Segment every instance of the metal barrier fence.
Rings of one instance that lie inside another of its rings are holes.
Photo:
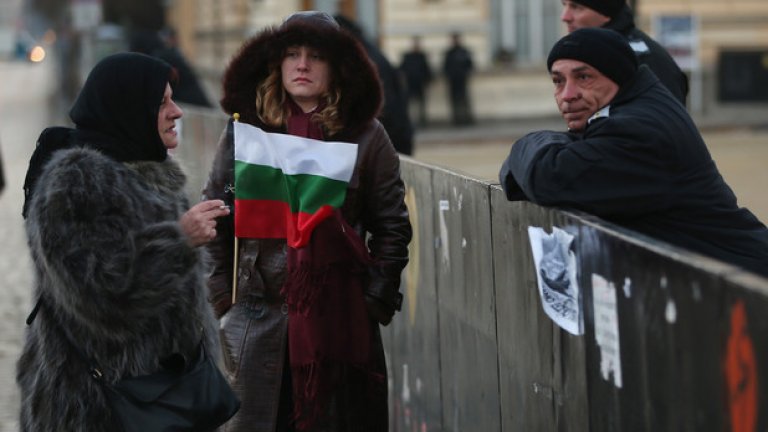
[[[768,429],[768,375],[760,368],[768,359],[768,281],[721,263],[656,242],[584,214],[540,207],[526,202],[508,202],[498,186],[403,157],[402,170],[414,231],[410,263],[403,275],[403,310],[383,332],[389,365],[391,426],[392,431],[752,431]],[[571,263],[580,292],[577,310],[583,314],[583,335],[574,335],[558,327],[544,311],[529,227],[539,227],[550,233],[556,227],[572,236]],[[187,109],[183,126],[183,142],[179,156],[186,163],[196,194],[207,173],[225,118]]]

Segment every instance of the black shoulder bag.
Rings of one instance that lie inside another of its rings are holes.
[[[210,357],[201,340],[196,358],[186,362],[178,356],[163,362],[165,366],[160,371],[147,375],[124,378],[113,384],[107,383],[98,367],[86,357],[77,345],[73,344],[82,358],[89,365],[90,376],[103,386],[114,416],[124,432],[154,432],[211,431],[229,420],[239,409],[240,403],[226,379]],[[38,302],[27,320],[28,325],[32,322],[40,307],[41,298]]]

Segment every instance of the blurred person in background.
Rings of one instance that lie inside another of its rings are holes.
[[[563,5],[561,20],[566,24],[568,33],[581,28],[600,27],[617,31],[626,38],[638,58],[639,63],[647,65],[659,78],[664,85],[678,101],[685,105],[689,89],[687,77],[664,47],[635,26],[633,12],[624,0],[561,0]]]
[[[173,100],[170,85],[173,76],[171,67],[158,59],[135,53],[122,53],[106,57],[93,68],[69,113],[76,128],[55,127],[44,129],[31,159],[25,182],[24,214],[29,247],[34,264],[37,304],[29,319],[23,350],[17,365],[17,381],[21,396],[20,431],[101,431],[120,430],[116,415],[110,410],[106,385],[123,379],[162,371],[164,360],[180,356],[193,362],[199,357],[201,342],[209,353],[219,353],[217,325],[207,299],[201,246],[215,237],[216,217],[228,214],[221,201],[206,201],[189,208],[184,187],[186,176],[168,152],[179,144],[174,125],[183,113]],[[103,374],[99,380],[93,376],[94,361]]]
[[[359,25],[350,19],[340,15],[333,16],[343,29],[347,30],[362,44],[370,58],[377,67],[384,93],[384,100],[381,114],[379,118],[395,148],[400,154],[411,155],[413,151],[414,130],[408,113],[407,98],[406,92],[400,75],[381,51],[381,50],[367,39]]]
[[[198,77],[178,47],[178,42],[176,31],[170,27],[157,31],[149,29],[135,28],[130,31],[129,42],[129,51],[149,55],[161,59],[174,68],[177,78],[172,84],[175,101],[182,103],[204,107],[213,107],[199,82]]]
[[[204,107],[212,107],[212,106],[194,70],[184,56],[178,45],[178,38],[175,29],[171,28],[164,28],[159,34],[163,45],[150,54],[165,61],[175,69],[178,75],[178,79],[173,86],[174,97],[177,102]]]
[[[451,106],[451,123],[458,126],[467,125],[474,123],[474,118],[472,113],[468,90],[469,79],[474,67],[472,56],[469,50],[462,43],[460,33],[453,33],[451,36],[451,45],[444,55],[443,67],[443,71],[446,77],[449,90],[449,95]]]
[[[225,427],[227,431],[264,432],[302,430],[388,432],[388,398],[386,365],[379,325],[388,325],[403,299],[399,291],[401,273],[408,261],[408,245],[412,235],[399,167],[399,157],[377,117],[383,99],[377,71],[361,44],[326,13],[310,11],[290,15],[280,26],[266,28],[244,44],[224,72],[221,105],[226,113],[239,115],[239,123],[230,122],[221,140],[203,196],[208,199],[220,199],[232,206],[247,186],[262,190],[275,190],[267,178],[236,184],[235,170],[236,130],[257,130],[283,140],[299,141],[324,148],[329,140],[357,144],[357,154],[343,204],[315,227],[306,246],[289,245],[285,236],[251,236],[234,238],[247,208],[238,206],[233,214],[223,219],[215,240],[208,247],[215,266],[209,280],[210,299],[221,322],[221,336],[224,361],[234,389],[242,401],[241,409]],[[271,229],[277,222],[241,222],[253,228]],[[315,161],[286,161],[292,166]],[[332,160],[339,159],[337,154],[326,155]]]
[[[421,48],[421,36],[414,36],[412,40],[412,46],[410,50],[404,53],[401,63],[399,67],[406,79],[408,97],[409,101],[415,103],[417,108],[417,116],[419,125],[423,127],[427,124],[427,116],[426,112],[427,100],[426,90],[433,77],[432,70],[430,66],[426,55]]]
[[[129,30],[128,43],[128,51],[133,52],[150,55],[164,48],[164,44],[159,31],[153,29],[139,28],[132,28]]]
[[[684,108],[646,65],[638,65],[636,55],[625,39],[614,30],[584,27],[561,38],[550,51],[547,64],[555,89],[555,99],[569,132],[543,131],[532,132],[516,142],[500,171],[500,182],[509,200],[529,200],[541,205],[573,208],[593,214],[621,226],[686,249],[768,276],[768,228],[748,210],[738,206],[737,198],[720,174],[695,124]]]

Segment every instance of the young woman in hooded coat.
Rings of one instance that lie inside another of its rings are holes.
[[[150,374],[158,370],[162,360],[178,354],[189,360],[198,353],[201,340],[209,353],[218,353],[216,322],[206,298],[201,246],[215,236],[215,218],[228,213],[221,201],[201,202],[189,210],[184,190],[185,174],[167,151],[179,145],[174,123],[183,113],[173,101],[171,88],[172,70],[165,62],[140,54],[124,53],[107,57],[94,67],[69,114],[77,128],[48,128],[42,133],[25,181],[26,199],[24,209],[28,242],[34,264],[36,307],[30,318],[22,354],[17,364],[17,380],[21,395],[20,430],[37,432],[58,431],[110,431],[119,430],[106,398],[104,386],[90,375],[91,364],[98,365],[106,382],[113,383],[122,378]]]
[[[239,114],[239,120],[269,132],[287,134],[318,140],[350,142],[358,145],[357,158],[342,209],[316,228],[308,246],[296,251],[284,239],[240,238],[235,262],[233,217],[224,218],[216,239],[208,246],[215,263],[209,283],[211,301],[220,320],[225,368],[242,402],[241,409],[223,428],[228,431],[322,430],[333,431],[388,431],[386,364],[378,324],[388,324],[399,305],[401,272],[408,260],[407,247],[412,234],[404,198],[404,185],[400,177],[399,158],[382,125],[376,120],[382,101],[382,90],[375,68],[356,39],[341,29],[331,16],[317,12],[303,12],[288,17],[281,26],[268,28],[246,42],[225,70],[221,105],[228,114]],[[234,169],[232,123],[222,136],[204,196],[233,204]],[[309,262],[314,270],[308,278],[294,278],[297,265]],[[295,296],[296,292],[310,293],[304,309]],[[232,301],[233,278],[237,285],[234,305]]]

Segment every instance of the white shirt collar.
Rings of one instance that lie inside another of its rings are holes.
[[[587,124],[591,124],[594,120],[596,120],[600,118],[608,118],[610,115],[610,105],[607,105],[595,113],[588,119]]]

